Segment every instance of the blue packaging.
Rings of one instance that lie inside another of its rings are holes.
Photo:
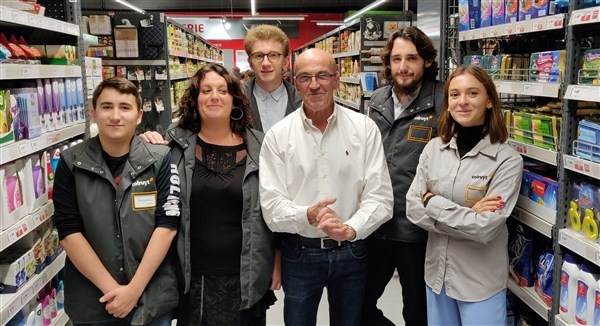
[[[584,159],[589,160],[595,162],[600,162],[600,125],[592,121],[583,119],[578,123],[577,142],[575,148],[575,155]]]
[[[535,286],[536,293],[541,297],[548,307],[552,307],[552,281],[553,279],[552,274],[554,267],[554,257],[553,252],[546,252],[542,253],[538,260],[537,266]]]
[[[458,0],[459,22],[459,31],[463,31],[467,30],[474,29],[481,27],[480,22],[481,22],[480,11],[480,0]]]

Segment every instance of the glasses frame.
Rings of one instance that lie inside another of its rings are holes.
[[[296,83],[303,85],[304,84],[309,84],[312,82],[313,78],[320,84],[327,84],[331,81],[332,77],[333,77],[337,76],[337,72],[333,73],[325,72],[319,72],[321,73],[314,74],[314,75],[302,73],[303,74],[298,74],[294,77],[296,81]],[[304,81],[300,80],[305,77],[309,77],[311,78]]]
[[[265,57],[266,57],[269,62],[272,63],[278,62],[283,55],[284,54],[274,51],[272,51],[266,54],[261,52],[257,52],[250,54],[250,57],[253,62],[258,64],[263,62]],[[272,58],[270,57],[277,55],[277,58]],[[259,60],[257,56],[261,56]]]

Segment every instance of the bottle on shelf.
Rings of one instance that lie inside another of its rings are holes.
[[[580,269],[578,265],[570,254],[566,253],[565,255],[563,264],[561,270],[559,306],[559,313],[566,322],[571,324],[575,323],[575,307],[577,291],[577,282]]]

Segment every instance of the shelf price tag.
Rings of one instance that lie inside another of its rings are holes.
[[[28,229],[27,224],[24,222],[14,226],[8,233],[8,245],[9,245],[15,242],[25,235]]]
[[[538,83],[524,83],[523,86],[523,94],[528,95],[533,95],[544,96],[544,91],[543,93],[544,88],[542,84]]]
[[[528,154],[528,150],[529,148],[527,145],[516,142],[510,141],[512,142],[509,142],[511,147],[516,151],[523,154]]]
[[[570,156],[565,156],[565,168],[584,174],[594,177],[592,173],[592,169],[591,164],[588,163],[581,159]]]
[[[545,29],[546,29],[546,25],[544,21],[535,21],[533,24],[533,30],[536,31],[541,31]]]
[[[572,25],[576,24],[580,24],[582,23],[583,11],[579,10],[575,11],[574,11],[571,16],[570,21],[569,23]]]
[[[26,141],[24,141],[23,144],[19,144],[18,147],[19,153],[21,156],[26,155],[32,152],[32,148],[30,142]]]
[[[48,216],[45,209],[41,210],[40,211],[40,212],[33,217],[34,227],[36,227],[43,223],[48,217]]]
[[[23,78],[33,78],[37,77],[36,74],[36,69],[33,68],[35,67],[24,66],[22,67],[22,71],[21,73]]]
[[[561,28],[563,27],[564,19],[563,15],[558,15],[560,16],[556,17],[554,15],[548,17],[546,23],[546,27],[549,29],[556,29]]]
[[[568,248],[572,251],[582,254],[585,253],[585,243],[581,240],[576,239],[576,238],[569,234],[567,230],[563,230],[560,234],[559,243]]]
[[[596,86],[589,86],[573,85],[571,92],[571,97],[575,99],[581,100],[600,101],[600,87]]]
[[[501,93],[512,93],[512,85],[510,82],[500,81],[495,81],[495,84],[498,92]]]
[[[22,308],[22,305],[20,299],[18,300],[14,300],[14,302],[9,305],[7,309],[8,315],[9,316],[11,317],[16,315],[18,311]]]

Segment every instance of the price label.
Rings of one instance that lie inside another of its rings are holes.
[[[25,141],[24,142],[23,144],[19,144],[18,147],[20,155],[26,155],[32,152],[31,145],[29,142]]]
[[[28,15],[28,21],[30,26],[39,27],[36,24],[36,20],[34,15]]]
[[[544,95],[543,88],[544,90],[544,85],[537,83],[524,83],[523,86],[523,93],[526,95]]]
[[[39,137],[30,141],[31,145],[32,152],[34,152],[40,150],[44,147],[46,147],[41,144],[41,141],[39,138]]]
[[[563,27],[564,17],[561,16],[559,17],[550,16],[547,21],[547,28],[552,29],[556,29],[561,28]]]
[[[600,9],[594,8],[596,9],[592,9],[592,21],[596,22],[600,21]]]
[[[8,306],[7,310],[9,318],[11,318],[16,315],[18,311],[22,308],[22,305],[20,300],[16,300]]]
[[[27,290],[20,295],[20,299],[21,305],[23,305],[27,304],[32,296],[33,292],[31,291],[33,290],[30,286]]]
[[[582,23],[582,19],[583,13],[582,11],[576,11],[572,14],[570,22],[572,24],[580,24]]]
[[[78,69],[75,67],[72,67],[68,68],[68,76],[73,77],[74,77],[78,76],[78,72],[77,74]]]
[[[508,25],[504,27],[504,32],[505,30],[504,34],[507,35],[512,35],[514,31],[514,27],[513,24],[508,24]]]
[[[27,228],[25,223],[16,225],[11,229],[8,234],[9,241],[9,245],[13,243],[25,235]],[[25,226],[25,231],[23,227],[23,226]]]
[[[33,78],[37,77],[35,74],[35,69],[32,67],[25,66],[23,67],[22,68],[22,77],[25,78]]]
[[[569,234],[567,230],[562,230],[564,231],[560,232],[559,243],[573,251],[581,254],[585,253],[585,243],[581,240],[576,239],[576,238]]]
[[[51,136],[50,144],[51,143],[55,143],[61,140],[61,134],[62,133],[58,132]]]
[[[594,258],[594,262],[595,264],[600,266],[600,251],[595,251]]]
[[[526,145],[515,142],[510,142],[511,147],[516,151],[523,154],[528,154],[528,146]]]
[[[41,224],[46,220],[48,216],[44,210],[42,213],[36,215],[33,219],[35,227],[39,226]]]
[[[585,100],[600,102],[600,87],[596,86],[578,86],[576,85],[572,87],[571,95],[572,99]]]
[[[546,24],[544,22],[540,21],[536,21],[533,25],[533,30],[536,31],[541,31],[545,29],[546,29]]]
[[[489,30],[486,28],[482,28],[480,34],[480,38],[487,38],[489,33]]]
[[[510,82],[496,81],[495,80],[495,84],[498,92],[501,93],[512,93],[512,85]]]

